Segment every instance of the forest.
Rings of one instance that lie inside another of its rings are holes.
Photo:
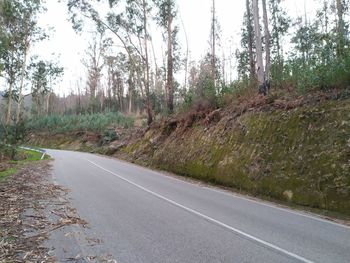
[[[350,262],[350,0],[0,0],[0,262],[209,262]]]
[[[318,130],[332,134],[330,122],[339,122],[341,133],[332,147],[319,146],[340,162],[341,180],[335,175],[344,187],[340,199],[349,194],[349,164],[345,161],[348,156],[349,117],[344,110],[349,107],[350,61],[349,0],[314,0],[315,16],[306,11],[296,17],[290,14],[284,0],[246,0],[241,15],[243,22],[240,28],[239,47],[229,51],[222,45],[220,18],[216,11],[216,0],[211,0],[210,23],[208,30],[207,51],[198,62],[192,59],[188,43],[192,36],[186,34],[186,26],[182,20],[177,0],[67,0],[62,2],[67,10],[67,19],[77,34],[88,31],[92,33],[81,59],[81,70],[85,75],[84,79],[72,80],[77,85],[64,96],[57,91],[65,74],[58,57],[51,60],[34,55],[31,47],[50,38],[51,30],[38,25],[39,16],[47,11],[44,0],[0,0],[0,62],[1,94],[0,159],[15,158],[16,145],[27,144],[56,147],[69,148],[68,137],[85,145],[80,150],[114,154],[118,151],[125,158],[188,176],[201,177],[208,181],[278,198],[289,197],[288,189],[270,189],[275,182],[267,182],[256,186],[254,180],[245,174],[271,174],[275,176],[279,169],[290,169],[294,172],[307,168],[291,167],[297,162],[292,160],[281,168],[269,167],[279,153],[268,152],[269,147],[274,152],[280,141],[274,141],[271,134],[282,140],[302,139],[306,132],[316,132],[318,125],[329,125]],[[174,164],[151,147],[169,147],[168,138],[174,143],[168,154],[176,154],[179,138],[190,138],[186,145],[190,145],[198,139],[193,134],[197,126],[203,127],[204,131],[219,129],[222,133],[215,135],[215,141],[207,149],[215,160],[209,170],[203,165],[205,157],[197,164],[194,159],[201,151],[192,151],[183,164]],[[225,131],[239,127],[247,134],[236,141],[248,149],[252,145],[245,140],[259,141],[258,147],[242,153],[234,161],[236,169],[227,173],[236,173],[239,178],[233,179],[220,174],[214,168],[229,162],[219,142],[228,140],[232,134]],[[297,203],[348,211],[349,207],[345,203],[339,206],[329,203],[326,197],[327,187],[314,202],[311,197],[300,198]],[[329,183],[328,173],[321,170],[319,161],[311,164],[310,176],[325,175],[324,182]],[[315,146],[323,143],[304,139],[313,154],[321,149]],[[264,167],[258,157],[254,159],[257,149],[266,162]],[[159,38],[165,50],[154,49]],[[185,34],[187,44],[179,41],[179,34]],[[297,152],[290,149],[278,149],[283,152],[292,151],[290,157]],[[246,118],[250,124],[242,124],[239,118]],[[294,113],[302,120],[295,124]],[[343,155],[334,157],[336,151]],[[292,183],[295,189],[300,183]],[[281,130],[288,135],[280,135]]]

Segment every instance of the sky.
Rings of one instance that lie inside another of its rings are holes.
[[[33,46],[32,53],[36,54],[45,59],[53,59],[58,60],[65,70],[65,74],[61,82],[54,88],[56,93],[63,94],[67,94],[74,90],[78,80],[85,84],[86,70],[82,64],[81,60],[87,48],[89,39],[92,36],[88,33],[76,34],[68,20],[68,13],[65,1],[51,0],[46,0],[47,11],[39,16],[39,26],[46,28],[53,28],[50,39]],[[179,19],[180,32],[179,39],[182,52],[186,53],[186,44],[184,31],[186,31],[188,39],[191,60],[198,61],[204,56],[209,49],[209,39],[211,19],[211,10],[212,0],[177,0],[179,11]],[[239,46],[243,15],[245,11],[245,0],[216,0],[216,8],[217,16],[221,29],[221,44],[224,48],[227,57],[230,52],[234,52]],[[294,17],[304,13],[304,4],[308,13],[314,12],[315,8],[315,0],[286,0],[285,5],[290,15]],[[154,39],[155,50],[166,50],[160,34],[155,34],[157,35]],[[233,63],[231,71],[236,71]]]

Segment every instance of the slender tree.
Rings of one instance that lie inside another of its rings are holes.
[[[216,28],[216,9],[215,0],[212,0],[212,13],[211,32],[211,65],[212,79],[214,86],[215,89],[216,87],[216,70],[217,72],[216,65],[216,33],[217,35]]]
[[[143,18],[142,16],[143,21],[144,43],[144,56],[146,70],[145,75],[145,85],[146,97],[147,117],[147,123],[149,126],[153,122],[153,118],[152,107],[150,97],[150,69],[148,53],[148,5],[146,1],[147,0],[142,0],[142,10]]]
[[[255,72],[256,72],[254,56],[253,49],[253,36],[254,32],[252,24],[252,20],[251,9],[250,0],[246,0],[246,27],[248,38],[248,52],[249,58],[250,74],[250,78],[253,79],[255,78]]]
[[[166,80],[166,96],[168,112],[173,114],[174,106],[174,49],[174,45],[176,45],[176,35],[178,28],[172,24],[175,18],[176,18],[177,12],[175,9],[175,0],[156,0],[155,3],[157,7],[158,11],[156,18],[157,23],[163,28],[166,36],[167,47]]]
[[[261,32],[259,18],[259,9],[258,0],[253,0],[253,15],[254,19],[255,35],[256,48],[257,66],[257,75],[259,84],[259,92],[261,92],[260,89],[264,87],[265,81],[263,59],[262,49]]]
[[[21,42],[21,60],[22,66],[20,75],[20,81],[18,95],[18,100],[16,114],[16,123],[20,122],[20,117],[22,110],[24,81],[27,74],[26,70],[28,57],[31,45],[35,42],[44,40],[47,36],[45,32],[37,25],[37,15],[43,11],[42,4],[40,0],[31,0],[23,2],[21,13],[22,13],[21,20],[22,28],[20,33],[22,41]]]
[[[266,53],[265,60],[265,75],[264,80],[265,82],[269,82],[270,75],[271,59],[270,42],[271,40],[269,26],[268,14],[267,9],[266,0],[262,0],[263,14],[264,31],[265,43],[265,55]]]
[[[343,57],[344,53],[345,37],[345,31],[344,12],[344,7],[343,0],[336,0],[336,7],[338,20],[337,23],[337,34],[338,38],[337,45],[337,56],[339,57]]]
[[[83,65],[87,68],[88,76],[87,85],[89,89],[90,101],[90,109],[92,113],[96,105],[96,93],[99,87],[101,79],[102,73],[103,68],[105,64],[103,58],[105,54],[107,48],[109,44],[108,40],[104,39],[104,32],[102,31],[97,33],[93,36],[93,40],[89,43],[89,47],[86,51],[86,56],[82,61]]]

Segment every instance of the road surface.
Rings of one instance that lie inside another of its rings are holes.
[[[103,240],[100,250],[112,254],[118,263],[197,262],[350,262],[350,228],[303,213],[277,207],[265,202],[260,202],[213,188],[188,182],[128,163],[109,158],[86,153],[52,150],[47,151],[54,158],[53,167],[53,177],[56,182],[70,189],[71,202],[81,217],[89,222],[90,231]],[[78,241],[73,246],[82,247],[80,253],[90,254],[89,248],[81,246]]]

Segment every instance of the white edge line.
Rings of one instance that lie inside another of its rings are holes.
[[[134,166],[138,168],[158,174],[179,182],[185,183],[189,185],[195,186],[212,191],[218,193],[237,198],[257,204],[272,208],[292,214],[304,217],[310,219],[318,221],[323,223],[327,223],[341,228],[350,229],[350,226],[325,219],[317,215],[318,214],[313,215],[300,211],[294,211],[290,209],[278,206],[274,204],[269,204],[266,200],[259,201],[249,198],[242,196],[238,193],[232,192],[228,190],[223,189],[219,189],[215,186],[210,187],[205,185],[189,182],[185,180],[180,179],[165,173],[162,173],[158,171],[150,170],[144,167],[130,163],[125,162],[126,163]],[[117,159],[119,161],[125,161]]]
[[[272,249],[296,259],[302,262],[308,263],[312,263],[314,262],[298,255],[288,251],[273,244],[256,237],[255,237],[240,230],[230,226],[215,219],[205,215],[193,209],[189,208],[174,201],[154,192],[123,177],[87,159],[86,160],[90,163],[103,170],[136,187],[156,197],[183,209],[191,213],[203,218],[208,221],[216,224],[238,234]]]

